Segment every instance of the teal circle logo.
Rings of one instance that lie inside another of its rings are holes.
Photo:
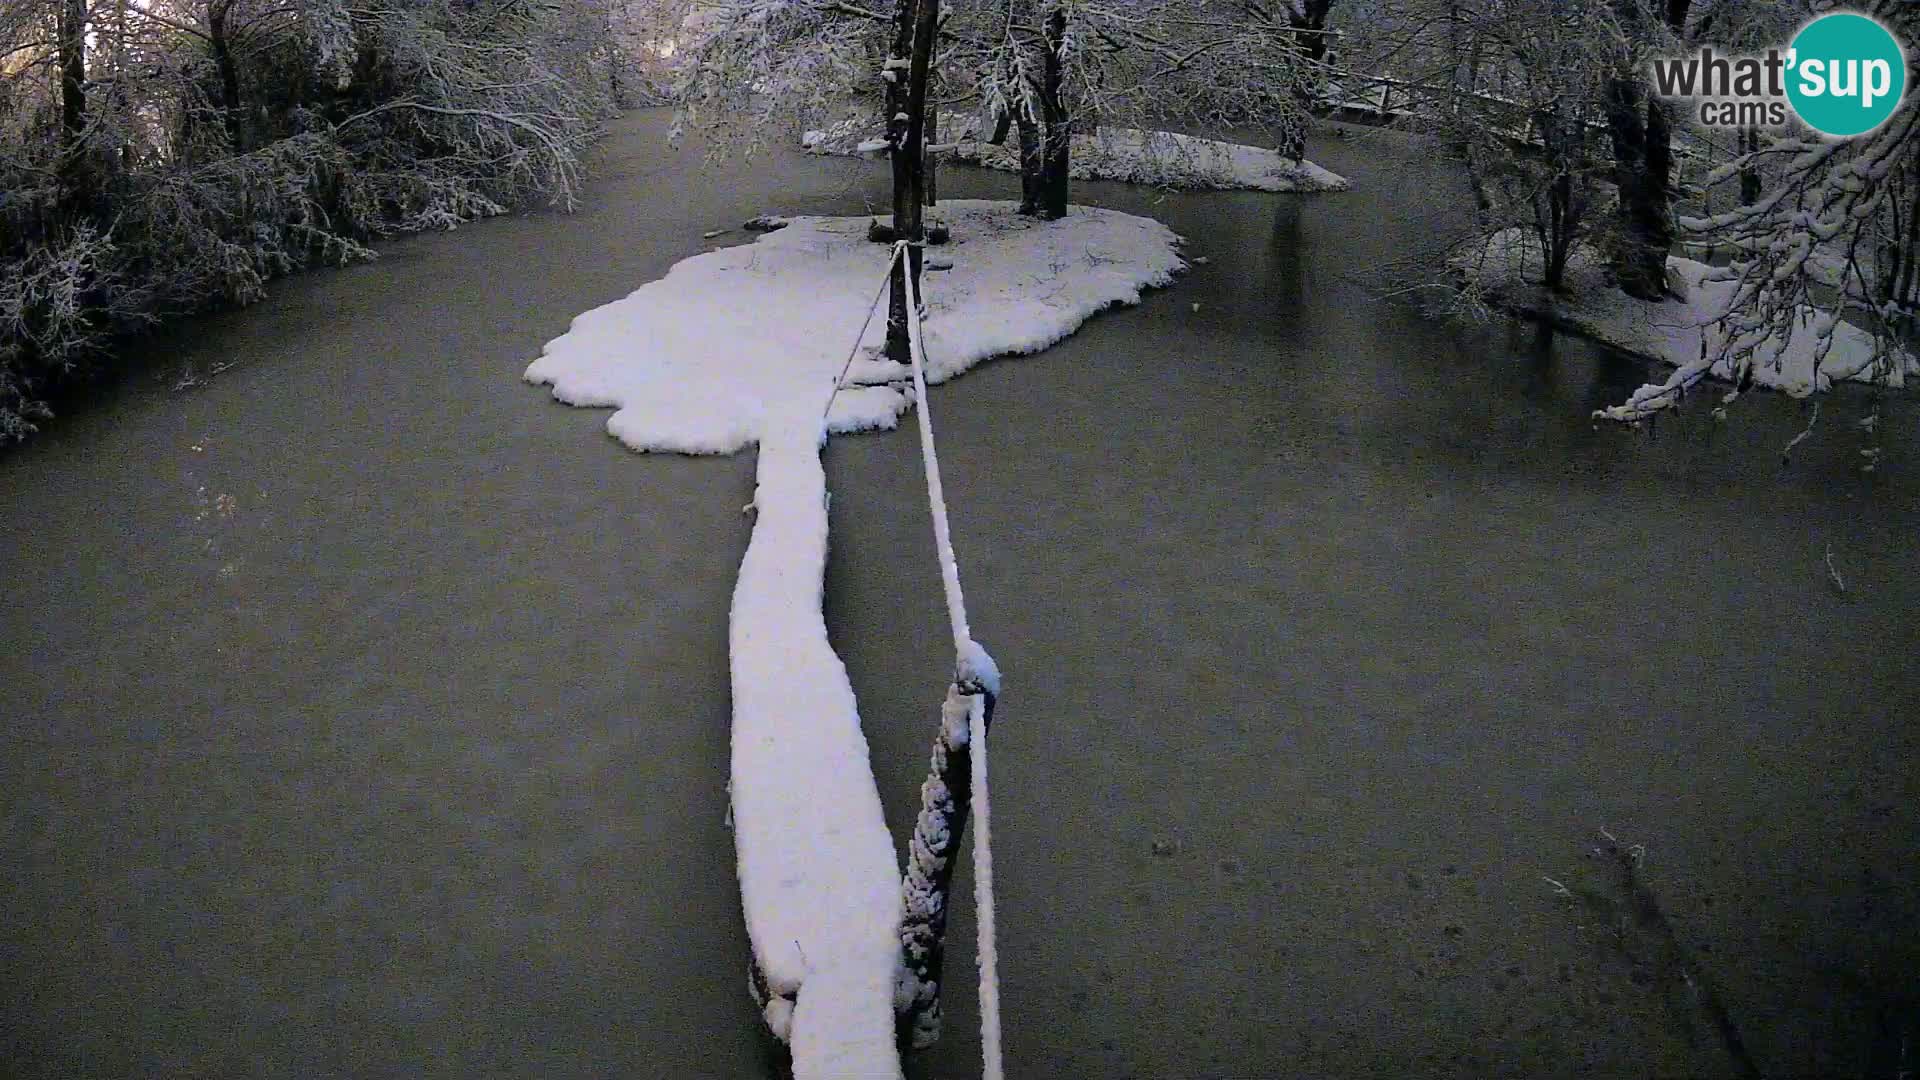
[[[1788,60],[1787,95],[1796,113],[1811,129],[1831,137],[1849,137],[1871,132],[1886,122],[1900,105],[1905,92],[1907,69],[1904,51],[1895,37],[1875,19],[1852,13],[1835,13],[1818,18],[1806,25],[1792,42]]]

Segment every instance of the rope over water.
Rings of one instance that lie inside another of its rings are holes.
[[[839,392],[845,385],[845,380],[873,318],[881,296],[885,292],[894,267],[901,257],[901,250],[896,248],[874,296],[866,307],[866,316],[859,331],[855,335],[852,346],[828,398],[821,417],[823,428]]]
[[[930,414],[925,373],[925,353],[918,294],[906,254],[910,242],[898,241],[892,265],[899,268],[906,285],[907,319],[918,420],[931,515],[956,654],[955,683],[969,698],[968,740],[971,763],[972,810],[976,820],[974,863],[984,1080],[1003,1080],[1003,1069],[991,849],[987,745],[988,707],[998,687],[998,672],[986,651],[971,637],[953,547]]]
[[[989,774],[986,745],[999,687],[999,673],[991,656],[971,637],[951,536],[928,404],[925,343],[919,317],[920,303],[908,253],[911,241],[897,242],[858,334],[822,411],[823,430],[893,273],[899,271],[905,281],[911,366],[930,510],[955,651],[955,669],[934,751],[934,772],[922,792],[923,805],[909,849],[909,865],[903,886],[908,909],[903,931],[903,984],[896,1004],[913,1029],[903,1033],[903,1045],[925,1046],[937,1037],[939,1027],[938,976],[945,924],[945,895],[957,840],[970,810],[977,820],[974,845],[975,893],[984,1080],[1004,1080],[990,826]],[[954,754],[964,754],[970,761],[965,790],[947,785],[948,763]]]

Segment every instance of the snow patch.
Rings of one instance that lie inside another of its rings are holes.
[[[1452,265],[1496,306],[1549,319],[1575,333],[1682,370],[1697,367],[1703,352],[1712,357],[1725,342],[1725,334],[1713,324],[1727,308],[1736,285],[1712,279],[1718,269],[1692,259],[1669,257],[1669,278],[1680,298],[1653,304],[1628,297],[1612,284],[1600,257],[1590,248],[1578,248],[1570,258],[1563,292],[1554,295],[1540,284],[1545,268],[1540,241],[1529,230],[1504,230],[1452,257]],[[1903,386],[1907,376],[1920,377],[1920,359],[1904,353],[1877,362],[1872,334],[1847,322],[1833,326],[1833,347],[1816,372],[1817,323],[1803,322],[1778,354],[1755,362],[1754,383],[1798,396],[1828,390],[1837,382],[1886,380],[1890,386]],[[1672,381],[1645,385],[1629,400],[1628,408],[1671,392]],[[1710,376],[1731,381],[1734,372],[1724,361],[1711,364]]]
[[[731,798],[743,907],[753,951],[770,994],[764,1013],[771,1028],[791,1042],[796,1077],[900,1076],[894,1041],[894,1000],[902,906],[900,870],[885,826],[850,681],[828,640],[820,606],[827,553],[827,492],[819,452],[829,433],[893,427],[913,400],[902,383],[908,369],[873,357],[884,338],[884,310],[869,325],[843,388],[835,392],[893,249],[866,240],[868,217],[800,217],[750,243],[694,256],[622,299],[583,314],[527,368],[525,377],[569,404],[614,408],[606,429],[634,450],[720,455],[758,444],[755,524],[734,593],[730,629],[733,705]],[[1138,302],[1145,288],[1169,284],[1182,267],[1178,237],[1158,221],[1080,206],[1056,223],[1018,217],[1012,203],[954,200],[936,210],[953,232],[952,271],[923,279],[928,377],[941,382],[992,356],[1043,350],[1107,307]],[[961,658],[967,674],[997,688],[992,660],[982,651]]]

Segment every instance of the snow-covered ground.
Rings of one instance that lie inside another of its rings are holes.
[[[1553,295],[1540,284],[1544,265],[1541,246],[1530,230],[1508,229],[1455,255],[1453,264],[1493,305],[1549,318],[1568,329],[1629,352],[1675,366],[1676,370],[1666,381],[1645,385],[1609,415],[1629,419],[1640,405],[1697,376],[1702,356],[1715,357],[1726,336],[1714,323],[1725,312],[1735,284],[1710,279],[1716,268],[1681,256],[1669,258],[1669,276],[1686,297],[1653,304],[1628,297],[1609,282],[1604,264],[1590,248],[1577,249],[1569,263],[1564,291]],[[1828,389],[1838,382],[1884,380],[1897,387],[1909,376],[1920,376],[1920,359],[1904,354],[1878,361],[1872,334],[1843,322],[1833,327],[1833,346],[1815,370],[1817,332],[1803,323],[1779,352],[1754,366],[1755,383],[1800,396]],[[1713,378],[1730,379],[1733,371],[1723,362],[1714,362],[1708,372]]]
[[[607,430],[634,450],[726,454],[757,443],[756,521],[734,594],[730,632],[733,696],[732,810],[743,905],[754,955],[773,996],[766,1006],[767,1021],[792,1047],[797,1078],[899,1076],[893,1017],[902,901],[900,871],[885,827],[850,682],[827,638],[821,608],[827,541],[826,487],[819,451],[829,433],[893,427],[911,403],[906,367],[862,354],[837,396],[834,391],[892,250],[866,240],[868,217],[800,218],[752,243],[697,255],[621,300],[583,314],[525,372],[565,403],[614,409]],[[988,357],[1043,350],[1110,305],[1138,303],[1143,289],[1169,284],[1183,266],[1175,233],[1150,219],[1079,206],[1057,223],[1020,218],[1007,203],[955,200],[931,213],[951,227],[952,243],[930,250],[930,259],[951,268],[925,274],[925,338],[932,382],[945,381]],[[885,335],[882,309],[861,343],[876,349]]]
[[[1827,243],[1815,242],[1806,267],[1810,280],[1837,292],[1844,289],[1846,295],[1855,300],[1879,304],[1882,291],[1881,273],[1871,256],[1862,255],[1857,274],[1848,262],[1846,236]],[[1692,255],[1697,255],[1707,262],[1724,262],[1735,250],[1729,245],[1718,245],[1682,240],[1677,249]]]
[[[1074,136],[1069,171],[1073,179],[1117,181],[1183,189],[1289,192],[1344,191],[1350,186],[1346,179],[1306,160],[1297,164],[1270,149],[1167,132],[1105,127],[1099,133]],[[960,134],[951,158],[1008,172],[1018,170],[1017,138],[1010,137],[1004,145],[992,145],[971,136],[972,118],[959,114],[942,114],[940,130],[943,140],[951,131]],[[816,153],[857,154],[885,144],[869,122],[856,117],[827,129],[806,132],[802,145]]]

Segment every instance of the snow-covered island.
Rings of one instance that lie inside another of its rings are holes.
[[[867,240],[869,217],[796,217],[751,243],[694,256],[623,299],[585,313],[524,374],[570,405],[612,408],[607,431],[635,450],[719,455],[758,446],[755,524],[733,597],[730,637],[733,697],[731,799],[743,904],[771,1030],[791,1043],[797,1077],[896,1076],[895,982],[900,963],[901,874],[883,818],[852,687],[826,633],[820,604],[827,553],[827,490],[819,453],[829,434],[893,427],[913,403],[907,368],[877,356],[884,337],[884,311],[855,339],[880,287],[892,249]],[[1098,311],[1139,301],[1144,289],[1170,284],[1183,267],[1179,237],[1157,221],[1081,206],[1054,223],[1020,217],[1009,203],[953,200],[936,211],[953,239],[935,250],[943,271],[924,274],[924,330],[930,382],[945,382],[990,357],[1037,352],[1065,337]]]

